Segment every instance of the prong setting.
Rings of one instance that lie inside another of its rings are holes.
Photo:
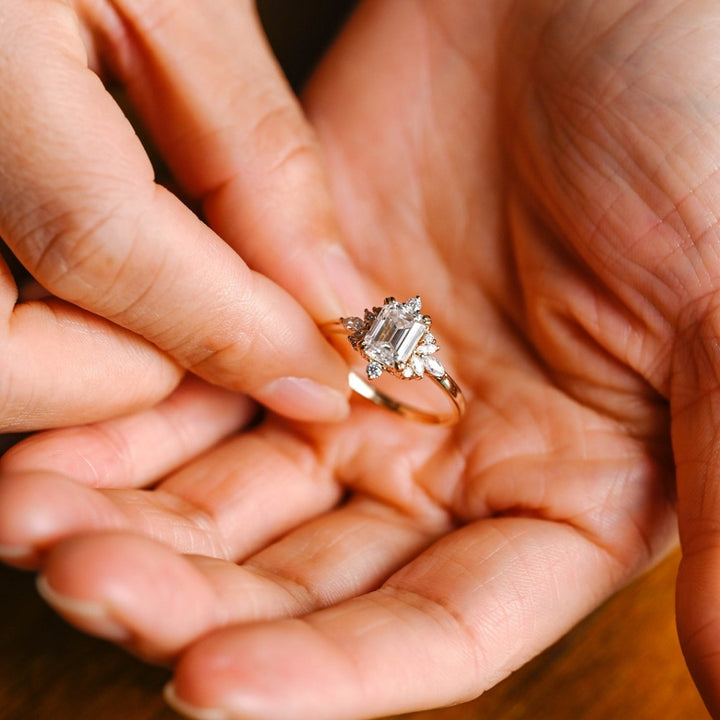
[[[420,379],[427,373],[439,379],[446,375],[443,365],[434,355],[439,348],[434,336],[430,333],[431,321],[430,317],[421,313],[422,303],[420,296],[415,296],[402,303],[391,297],[386,298],[383,306],[365,310],[363,318],[357,317],[341,318],[342,325],[349,334],[348,340],[352,346],[368,362],[366,373],[370,381],[379,378],[384,372],[403,379]]]

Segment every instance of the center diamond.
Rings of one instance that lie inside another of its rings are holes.
[[[387,367],[392,367],[407,362],[428,327],[422,322],[404,306],[398,303],[384,305],[365,336],[362,345],[365,354],[371,359]]]

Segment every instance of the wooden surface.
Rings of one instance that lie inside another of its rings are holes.
[[[709,720],[684,666],[675,635],[673,612],[673,586],[677,563],[676,554],[617,595],[552,648],[481,698],[465,705],[406,716],[406,720],[674,720]],[[178,716],[164,706],[160,693],[168,672],[144,665],[110,645],[79,634],[56,617],[36,595],[32,575],[0,567],[0,720],[178,720]]]

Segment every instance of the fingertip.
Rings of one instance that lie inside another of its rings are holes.
[[[713,717],[720,716],[720,608],[716,602],[720,594],[720,548],[707,547],[702,551],[684,555],[680,564],[677,581],[676,618],[678,636],[685,659],[696,686]]]
[[[22,558],[23,549],[27,550],[26,556],[32,558],[34,553],[40,554],[57,541],[71,534],[92,529],[100,525],[104,527],[120,523],[115,506],[104,496],[91,489],[79,485],[61,474],[46,472],[19,472],[3,475],[0,484],[0,545],[16,549],[16,558]]]
[[[163,695],[167,704],[178,713],[193,720],[239,720],[237,716],[231,716],[226,710],[218,708],[205,708],[194,705],[186,701],[179,696],[174,682],[170,681],[165,687],[163,691]]]
[[[19,545],[0,545],[0,562],[18,569],[27,570],[36,570],[40,563],[40,555],[32,548]]]
[[[55,589],[42,572],[36,579],[36,587],[39,594],[56,612],[77,627],[84,631],[113,642],[126,643],[131,637],[130,632],[118,622],[112,618],[108,608],[101,603],[90,600],[84,600],[69,596]]]
[[[44,471],[58,473],[81,484],[89,486],[97,486],[99,477],[96,468],[87,458],[86,450],[88,443],[84,443],[82,450],[74,442],[76,435],[87,440],[86,426],[81,426],[47,430],[30,436],[8,450],[0,459],[0,471],[9,474],[31,473]]]
[[[309,378],[299,377],[283,377],[272,381],[256,392],[256,398],[269,408],[295,420],[305,421],[338,422],[347,418],[350,411],[348,392],[341,392],[334,388]]]
[[[311,625],[300,619],[283,619],[254,624],[238,625],[213,632],[189,647],[176,664],[171,692],[187,707],[228,713],[223,718],[263,720],[298,720],[311,717],[315,720],[331,720],[342,717],[354,717],[354,710],[361,706],[371,714],[374,709],[363,694],[354,664],[347,662],[336,645]]]

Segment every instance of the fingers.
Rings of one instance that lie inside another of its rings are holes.
[[[142,487],[158,479],[209,448],[231,433],[245,426],[255,415],[255,405],[247,398],[207,384],[189,375],[177,390],[164,401],[145,411],[95,424],[64,428],[34,435],[16,445],[0,459],[0,474],[16,474],[34,472],[58,473],[88,487],[121,488]]]
[[[159,401],[174,389],[183,374],[178,365],[142,338],[98,317],[57,300],[19,304],[0,318],[0,353],[2,357],[0,372],[0,432],[18,432],[88,422],[133,412]],[[0,303],[8,299],[7,293]]]
[[[677,589],[677,617],[679,636],[688,665],[706,704],[713,715],[720,714],[720,575],[720,497],[718,481],[720,473],[717,418],[720,411],[720,390],[717,370],[719,363],[717,341],[720,319],[716,309],[709,307],[705,313],[688,325],[676,342],[672,390],[673,447],[675,451],[678,500],[678,517],[682,550]]]
[[[271,431],[266,433],[257,431],[230,439],[207,454],[197,457],[151,490],[123,489],[99,490],[81,485],[56,471],[36,470],[29,461],[25,470],[5,474],[0,480],[0,557],[13,564],[34,567],[48,548],[61,539],[77,533],[95,530],[124,530],[155,538],[179,552],[231,559],[243,558],[265,546],[269,541],[333,507],[341,499],[342,491],[330,471],[315,461],[311,449],[298,441],[274,442]],[[143,460],[154,468],[156,462],[149,453],[135,456],[136,475],[148,477],[150,471],[137,463]],[[100,459],[92,457],[90,464],[101,466],[105,447],[100,444]],[[158,430],[167,432],[167,427],[161,422]]]
[[[11,271],[0,255],[0,355],[2,359],[0,370],[0,432],[19,432],[87,422],[133,412],[160,400],[173,390],[182,376],[182,371],[170,358],[142,338],[107,321],[46,295],[34,302],[18,302],[18,289]]]
[[[84,630],[111,640],[122,639],[124,645],[144,657],[167,660],[173,657],[190,642],[216,628],[232,623],[250,622],[304,614],[376,588],[396,569],[427,546],[440,529],[419,527],[408,518],[368,502],[357,502],[303,525],[240,565],[205,557],[183,557],[164,546],[136,536],[105,534],[72,538],[53,549],[43,564],[43,575],[39,585],[46,599],[66,618]]]
[[[154,183],[152,167],[125,117],[88,67],[75,19],[66,3],[50,0],[30,4],[15,0],[0,9],[0,42],[14,62],[0,65],[0,84],[15,101],[0,107],[0,156],[4,160],[0,181],[0,234],[27,268],[51,292],[135,332],[173,356],[179,364],[213,382],[247,392],[276,411],[302,419],[335,419],[347,413],[345,367],[298,304],[279,288],[247,268],[240,258],[171,194]]]
[[[448,536],[390,579],[380,590],[298,619],[238,626],[215,632],[190,647],[180,658],[167,698],[188,717],[229,719],[251,717],[263,720],[312,718],[333,720],[382,716],[466,700],[480,694],[563,633],[618,583],[618,568],[602,551],[566,525],[528,519],[505,519],[477,523]]]
[[[367,300],[366,289],[342,247],[319,148],[312,131],[273,56],[251,3],[227,0],[211,3],[164,0],[150,4],[143,0],[116,0],[115,5],[129,31],[130,54],[117,53],[110,58],[181,185],[194,197],[202,198],[209,223],[252,267],[275,280],[299,299],[319,322],[337,318]],[[129,43],[116,39],[115,48],[126,49]]]

